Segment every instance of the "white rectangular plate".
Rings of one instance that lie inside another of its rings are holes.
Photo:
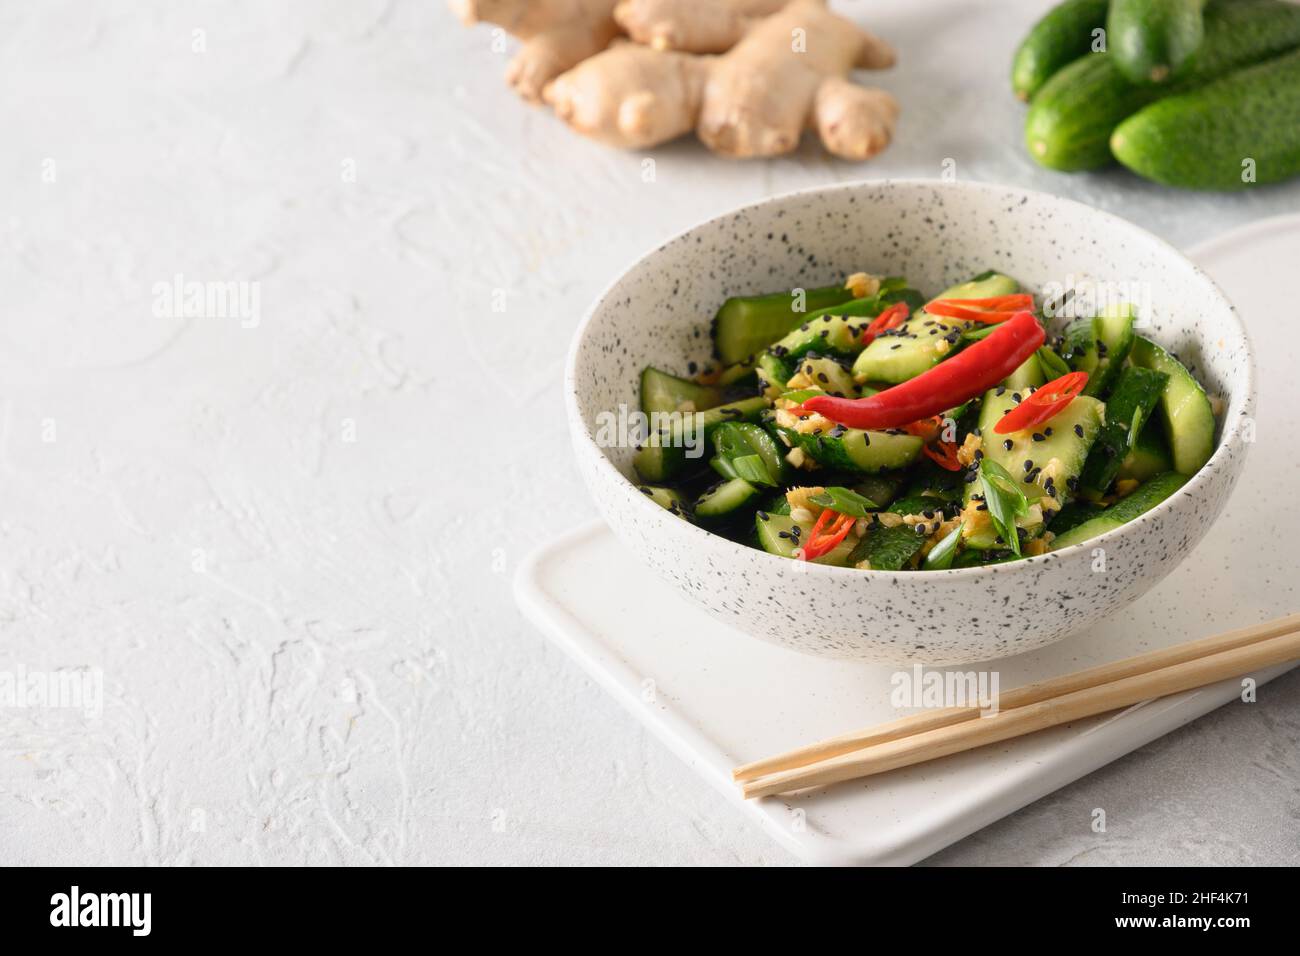
[[[919,766],[798,796],[743,802],[730,776],[731,767],[817,739],[900,716],[889,701],[895,667],[819,659],[773,647],[717,622],[651,574],[598,522],[569,533],[532,554],[516,576],[516,595],[525,613],[676,753],[763,825],[773,837],[804,860],[822,863],[910,864],[1240,695],[1241,683],[1234,680]],[[968,665],[954,670],[997,670],[1003,689],[1300,610],[1295,591],[1300,518],[1290,497],[1300,465],[1300,426],[1290,412],[1300,406],[1297,348],[1277,278],[1288,274],[1294,248],[1300,248],[1300,217],[1262,223],[1216,241],[1198,257],[1244,313],[1254,342],[1261,380],[1259,439],[1227,511],[1198,548],[1165,581],[1113,619],[1056,645],[989,665]],[[1280,666],[1253,675],[1260,684],[1289,668]]]

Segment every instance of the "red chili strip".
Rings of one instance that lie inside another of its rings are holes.
[[[869,325],[863,334],[862,339],[864,345],[868,345],[879,335],[883,332],[900,326],[909,316],[910,310],[907,304],[903,302],[899,302],[883,310]]]
[[[830,552],[844,540],[853,526],[856,520],[852,515],[838,513],[830,509],[825,509],[818,518],[801,550],[803,560],[812,560]],[[829,520],[834,516],[834,521]]]
[[[980,298],[950,298],[937,300],[963,306],[996,309],[1016,310],[1033,310],[1033,296],[1026,293],[1021,293],[994,297]]]
[[[1050,420],[1072,402],[1083,390],[1088,380],[1087,372],[1077,371],[1060,377],[1039,388],[1006,413],[994,426],[994,431],[999,434],[1007,434],[1032,427]]]
[[[949,471],[961,471],[963,466],[957,456],[957,447],[954,442],[946,441],[941,441],[934,445],[927,445],[922,448],[924,454],[941,467]]]
[[[963,307],[947,300],[940,300],[929,304],[925,307],[925,311],[936,316],[993,324],[1008,320],[1017,314],[1017,310],[982,310]]]
[[[983,338],[918,376],[898,385],[862,399],[846,399],[825,395],[812,396],[802,404],[802,411],[816,412],[837,423],[859,429],[899,428],[953,408],[997,385],[1039,348],[1045,340],[1045,332],[1031,312],[1024,310]]]

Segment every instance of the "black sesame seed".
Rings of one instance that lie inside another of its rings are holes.
[[[1084,430],[1081,424],[1076,424],[1073,429],[1075,433],[1078,437],[1083,438],[1084,436]]]
[[[1003,443],[1004,449],[1008,451],[1012,450],[1014,443],[1012,439],[1006,439]]]

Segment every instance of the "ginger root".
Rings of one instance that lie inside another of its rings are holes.
[[[699,53],[722,53],[735,45],[756,19],[770,15],[785,6],[790,0],[620,0],[614,11],[614,19],[627,35],[637,42],[657,49]]]
[[[795,150],[805,128],[815,128],[828,151],[845,159],[862,160],[877,154],[890,142],[898,113],[898,103],[885,91],[857,86],[845,77],[854,68],[875,69],[892,65],[895,57],[889,45],[827,9],[823,0],[793,0],[776,13],[755,22],[734,47],[716,58],[658,51],[635,44],[620,44],[582,62],[546,87],[542,96],[573,129],[610,144],[627,148],[647,148],[692,130],[714,152],[738,158],[775,156]]]
[[[452,9],[466,25],[483,22],[496,24],[523,41],[521,48],[507,68],[506,81],[525,99],[531,102],[541,102],[543,88],[556,77],[604,49],[617,34],[618,28],[613,19],[613,11],[617,0],[450,0]]]

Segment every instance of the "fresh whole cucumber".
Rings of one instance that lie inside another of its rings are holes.
[[[1107,43],[1119,70],[1131,83],[1163,83],[1178,77],[1201,46],[1204,36],[1203,10],[1206,0],[1112,0],[1107,21]]]
[[[1012,65],[1012,90],[1019,99],[1028,101],[1057,70],[1093,49],[1094,32],[1105,26],[1109,0],[1063,0],[1034,25],[1017,50]]]
[[[1209,190],[1238,190],[1254,184],[1274,182],[1300,174],[1300,49],[1271,61],[1238,71],[1199,89],[1154,103],[1120,124],[1112,136],[1111,149],[1120,162],[1143,177],[1171,186]]]
[[[1035,96],[1026,117],[1026,144],[1032,157],[1044,166],[1066,172],[1098,168],[1112,161],[1109,139],[1120,122],[1165,95],[1185,91],[1225,75],[1241,67],[1266,60],[1300,46],[1300,6],[1276,0],[1212,0],[1205,8],[1206,38],[1187,75],[1171,86],[1136,85],[1127,81],[1117,68],[1112,53],[1087,55],[1058,71]]]

